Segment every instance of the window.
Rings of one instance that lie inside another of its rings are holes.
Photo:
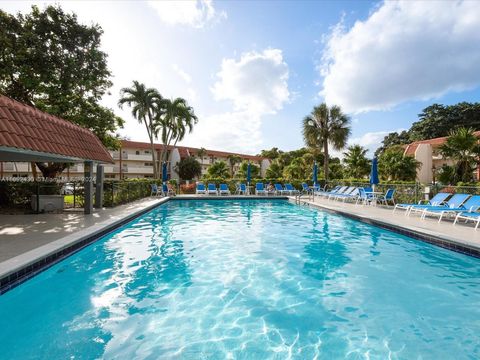
[[[145,161],[144,166],[153,166],[153,163],[151,162],[146,162]]]
[[[146,154],[150,154],[152,153],[148,150],[145,150],[144,153]]]
[[[136,155],[140,155],[140,151],[136,151],[135,153]]]
[[[145,178],[153,178],[153,175],[144,175]]]

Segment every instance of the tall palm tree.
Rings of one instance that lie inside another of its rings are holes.
[[[230,166],[231,176],[233,178],[235,174],[234,175],[234,171],[235,165],[241,163],[242,160],[240,156],[236,155],[229,155],[227,158],[228,162]]]
[[[478,164],[480,157],[480,144],[479,140],[472,129],[464,128],[460,128],[450,132],[449,136],[444,144],[440,148],[440,153],[446,158],[454,159],[456,162],[454,166],[454,180],[456,181],[469,182],[473,180],[473,173]]]
[[[192,132],[194,125],[198,123],[198,119],[194,112],[193,108],[189,106],[186,100],[182,98],[178,98],[171,100],[162,98],[155,104],[156,114],[154,125],[154,132],[155,136],[159,136],[163,144],[163,149],[161,155],[161,162],[166,161],[168,147],[173,143],[173,146],[183,139],[187,132]]]
[[[368,175],[370,168],[370,162],[366,155],[368,150],[359,145],[353,145],[348,147],[346,152],[344,152],[344,158],[343,160],[346,165],[346,171],[348,175],[354,178],[362,178]]]
[[[325,180],[328,181],[329,169],[329,144],[336,150],[340,150],[345,147],[350,131],[349,122],[350,120],[348,116],[344,114],[339,106],[333,106],[329,108],[324,102],[314,108],[310,115],[306,116],[303,120],[303,134],[305,142],[310,147],[324,152],[324,170]]]
[[[158,177],[158,170],[155,153],[154,142],[155,131],[154,130],[155,110],[155,106],[162,98],[159,92],[153,88],[147,88],[144,84],[134,80],[131,88],[122,88],[120,92],[121,99],[117,103],[121,109],[125,103],[131,108],[133,117],[140,123],[145,125],[150,142],[152,158],[154,179]]]

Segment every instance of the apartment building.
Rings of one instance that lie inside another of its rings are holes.
[[[110,152],[115,162],[114,165],[104,165],[105,179],[109,179],[146,178],[153,177],[152,149],[150,143],[122,140],[120,149]],[[177,163],[182,159],[191,156],[195,157],[202,165],[202,175],[207,173],[209,166],[218,161],[225,161],[228,165],[228,156],[235,155],[244,160],[248,161],[260,167],[261,176],[265,176],[266,170],[270,166],[270,162],[268,158],[258,156],[205,149],[203,155],[200,148],[187,147],[183,146],[170,146],[167,150],[167,170],[171,179],[179,179],[178,173],[175,170]],[[21,177],[32,176],[31,163],[4,162],[0,164],[0,177]],[[63,179],[72,179],[83,176],[83,164],[74,164],[62,173]],[[163,148],[163,144],[154,144],[157,162]],[[233,170],[237,171],[240,164],[237,164]]]
[[[436,138],[414,142],[406,146],[404,154],[415,158],[421,165],[417,170],[417,181],[424,183],[430,183],[434,181],[435,174],[444,164],[451,165],[454,163],[452,159],[445,158],[441,155],[439,149],[441,145],[445,143],[447,137]],[[479,167],[476,174],[477,180],[480,179],[480,167]],[[475,135],[480,138],[480,131],[476,131]]]

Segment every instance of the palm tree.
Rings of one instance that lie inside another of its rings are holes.
[[[154,125],[154,133],[156,137],[160,135],[163,145],[161,156],[161,162],[166,161],[166,157],[168,148],[172,143],[174,147],[177,143],[177,142],[182,140],[187,132],[192,132],[194,126],[198,121],[198,119],[194,112],[193,108],[188,105],[186,100],[182,98],[177,98],[173,100],[161,98],[155,105],[156,114]]]
[[[121,99],[117,102],[121,109],[125,103],[132,109],[132,115],[139,123],[143,123],[145,125],[150,142],[151,148],[154,178],[157,178],[158,173],[155,153],[154,142],[155,131],[154,130],[155,106],[162,98],[158,91],[153,88],[148,88],[143,84],[133,80],[133,86],[129,88],[122,88],[120,92]]]
[[[220,162],[216,162],[209,167],[207,171],[210,178],[219,178],[223,179],[227,178],[229,173],[227,164],[223,161],[218,161]]]
[[[382,178],[387,180],[404,181],[411,181],[415,180],[417,168],[419,168],[420,164],[413,156],[404,156],[404,149],[400,146],[394,146],[387,149],[379,156],[378,163],[379,172]]]
[[[370,166],[370,160],[366,156],[368,150],[359,145],[353,145],[348,147],[346,152],[344,152],[344,158],[343,160],[346,165],[346,171],[348,175],[354,178],[363,178],[369,174]]]
[[[340,150],[344,148],[350,134],[349,117],[343,113],[339,106],[333,106],[329,108],[324,102],[314,108],[310,115],[306,116],[303,120],[303,135],[307,146],[319,150],[323,150],[324,156],[324,168],[325,180],[328,181],[329,165],[329,144],[336,150]]]
[[[242,160],[240,156],[236,155],[229,155],[227,158],[228,161],[230,166],[231,176],[233,179],[234,175],[234,169],[235,165],[240,163]]]
[[[460,128],[452,131],[444,144],[440,148],[440,153],[446,158],[454,159],[456,163],[454,166],[454,182],[469,182],[473,180],[473,173],[478,164],[480,157],[480,145],[479,140],[472,129],[464,128]]]

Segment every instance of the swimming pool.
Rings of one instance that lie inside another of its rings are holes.
[[[175,200],[166,203],[8,292],[0,297],[0,359],[46,358],[50,359],[137,358],[159,359],[180,358],[244,359],[293,358],[400,358],[404,359],[475,358],[480,357],[480,260],[450,251],[337,215],[279,200]]]

